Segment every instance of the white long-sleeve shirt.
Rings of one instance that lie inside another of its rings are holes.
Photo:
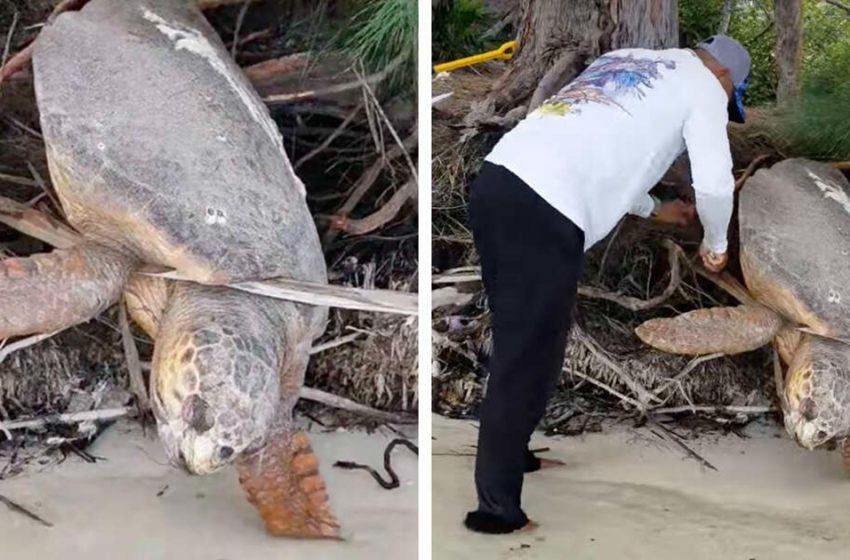
[[[581,75],[538,108],[502,138],[485,160],[507,168],[585,232],[585,251],[608,234],[627,212],[649,217],[654,205],[648,193],[683,150],[688,149],[696,198],[696,208],[705,232],[703,244],[711,251],[722,254],[727,248],[727,231],[732,211],[734,186],[731,157],[726,128],[728,96],[718,80],[691,50],[681,49],[660,50],[626,49],[609,52],[595,61]]]

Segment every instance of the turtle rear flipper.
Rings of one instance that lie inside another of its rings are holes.
[[[134,266],[132,258],[95,243],[82,243],[67,249],[57,249],[50,253],[39,254],[26,258],[10,258],[0,262],[0,339],[15,336],[56,331],[85,321],[97,315],[117,301]]]
[[[688,355],[725,354],[735,354],[754,350],[769,343],[783,327],[784,321],[777,313],[763,306],[753,305],[736,306],[695,310],[672,318],[654,319],[644,322],[635,329],[637,336],[648,345],[669,353]]]
[[[271,535],[303,538],[322,538],[339,539],[339,525],[330,508],[325,484],[319,472],[317,459],[304,432],[280,432],[270,439],[265,447],[242,460],[239,464],[240,483],[264,522],[267,530]]]

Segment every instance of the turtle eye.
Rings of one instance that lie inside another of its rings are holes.
[[[817,436],[819,440],[824,440],[827,438],[828,434],[824,430],[820,430],[817,432]]]

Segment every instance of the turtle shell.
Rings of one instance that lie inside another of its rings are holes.
[[[808,326],[817,334],[834,337],[850,338],[850,185],[842,174],[827,164],[801,159],[789,159],[781,162],[768,169],[759,170],[745,185],[739,198],[739,215],[742,269],[749,289],[758,300],[796,323]]]
[[[41,32],[34,50],[35,87],[51,176],[69,220],[86,236],[133,253],[145,263],[171,267],[199,282],[220,283],[280,276],[326,283],[325,264],[316,228],[306,204],[304,188],[283,151],[281,136],[267,109],[194,3],[183,0],[93,0],[81,11],[63,14]]]

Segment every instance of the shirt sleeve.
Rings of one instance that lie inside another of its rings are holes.
[[[725,92],[712,89],[695,102],[684,124],[683,131],[684,140],[688,151],[696,200],[696,209],[704,230],[704,244],[707,249],[716,253],[725,253],[727,249],[727,234],[733,207],[734,183],[732,172],[732,162],[727,131],[728,116]]]
[[[649,218],[651,215],[655,207],[655,201],[651,195],[647,193],[645,193],[634,203],[629,211],[629,214],[645,218]]]

